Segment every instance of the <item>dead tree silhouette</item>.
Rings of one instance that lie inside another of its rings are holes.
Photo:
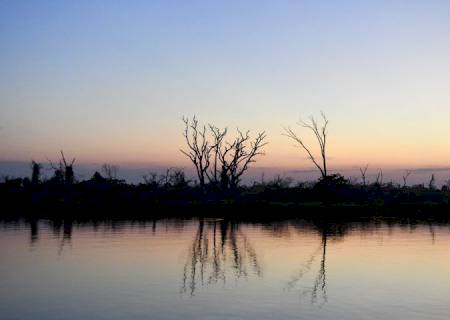
[[[118,167],[117,166],[106,163],[102,165],[101,170],[104,175],[106,179],[111,180],[116,180],[117,178]]]
[[[383,172],[381,168],[379,168],[379,170],[376,176],[375,183],[376,185],[381,186],[383,183]]]
[[[232,143],[228,143],[219,153],[219,157],[222,167],[222,174],[227,178],[228,186],[231,188],[236,188],[239,184],[242,176],[248,169],[250,164],[254,162],[257,156],[265,154],[262,148],[268,143],[264,141],[266,137],[265,132],[260,132],[252,142],[251,140],[250,131],[243,133],[238,129],[238,134]]]
[[[75,180],[74,176],[74,172],[73,165],[76,159],[74,157],[70,163],[66,161],[66,159],[62,150],[60,151],[61,155],[61,159],[59,162],[59,167],[55,166],[50,160],[48,160],[52,169],[54,170],[54,179],[59,182],[63,182],[66,184],[73,184]]]
[[[210,131],[212,135],[213,141],[211,148],[212,156],[211,154],[212,167],[208,174],[208,177],[211,183],[219,187],[221,183],[227,185],[228,185],[228,182],[224,183],[228,176],[227,173],[227,169],[223,165],[223,158],[222,151],[224,143],[224,139],[227,133],[227,128],[223,129],[218,128],[212,125],[209,125]]]
[[[256,138],[252,139],[250,135],[250,131],[243,132],[237,129],[237,136],[230,142],[225,141],[228,130],[219,128],[213,125],[209,124],[209,130],[204,126],[199,126],[198,120],[194,117],[191,121],[187,118],[183,116],[183,121],[185,125],[183,135],[186,141],[187,150],[179,150],[189,158],[195,167],[200,186],[203,190],[207,182],[224,189],[237,187],[241,181],[241,177],[248,169],[251,163],[255,162],[257,156],[264,155],[263,147],[268,143],[265,142],[266,136],[265,132],[261,132],[257,134]]]
[[[294,132],[292,128],[288,127],[284,128],[285,133],[283,134],[296,142],[308,155],[308,157],[318,169],[320,171],[322,178],[326,178],[328,176],[327,161],[326,151],[327,151],[327,133],[328,120],[323,112],[321,112],[323,123],[319,125],[313,116],[310,117],[310,121],[309,123],[302,120],[299,121],[298,125],[305,128],[310,129],[313,133],[319,145],[321,161],[316,159],[312,152],[310,147],[305,144],[304,139]]]
[[[195,116],[191,121],[187,117],[183,117],[182,119],[185,125],[183,135],[186,141],[187,147],[186,151],[182,149],[180,151],[189,158],[194,165],[199,181],[200,186],[203,190],[205,185],[205,180],[210,163],[210,156],[212,149],[210,144],[206,135],[206,126],[199,127],[198,121]]]
[[[412,174],[412,171],[410,170],[406,170],[404,175],[402,177],[404,183],[403,184],[404,189],[407,185],[407,181],[408,177]]]
[[[366,173],[368,169],[369,164],[368,166],[367,164],[364,168],[359,168],[361,175],[363,186],[366,186]]]

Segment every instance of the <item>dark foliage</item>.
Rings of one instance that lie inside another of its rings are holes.
[[[294,217],[309,215],[380,215],[404,213],[404,215],[431,214],[448,215],[450,191],[447,185],[438,190],[432,182],[427,185],[402,186],[391,183],[381,183],[381,179],[371,184],[362,184],[352,183],[339,174],[324,176],[318,182],[304,183],[295,183],[292,179],[279,177],[271,181],[255,183],[250,186],[239,186],[235,188],[222,188],[214,183],[207,184],[203,187],[186,179],[184,172],[180,169],[170,168],[162,175],[150,174],[144,177],[144,182],[139,184],[128,184],[123,180],[117,179],[112,173],[105,176],[97,172],[89,180],[75,181],[73,171],[67,172],[69,165],[63,161],[61,167],[55,167],[53,177],[45,181],[41,181],[37,172],[38,164],[33,163],[31,180],[27,178],[12,179],[6,178],[0,184],[0,201],[6,209],[2,215],[14,214],[16,212],[54,212],[58,215],[63,215],[72,210],[78,214],[85,211],[87,215],[120,215],[124,217],[133,209],[137,209],[143,217],[152,215],[157,211],[169,215],[175,211],[190,216],[196,215],[211,216],[240,216],[289,215]],[[152,210],[156,208],[166,208],[163,210]]]

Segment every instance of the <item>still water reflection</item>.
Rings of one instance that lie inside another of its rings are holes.
[[[240,223],[217,219],[168,220],[129,222],[110,222],[32,221],[4,222],[0,224],[0,314],[2,319],[129,319],[274,319],[450,319],[450,229],[448,224],[377,221],[345,223],[332,223],[297,220],[268,223]]]
[[[200,219],[193,242],[189,247],[186,262],[183,269],[182,293],[190,292],[188,293],[193,296],[198,285],[204,286],[219,282],[226,283],[228,273],[233,273],[234,279],[246,278],[250,275],[254,275],[260,277],[262,273],[255,250],[238,223],[214,220],[209,222]]]

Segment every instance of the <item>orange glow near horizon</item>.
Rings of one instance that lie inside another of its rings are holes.
[[[86,136],[81,136],[64,143],[60,143],[56,149],[54,141],[46,141],[45,145],[29,143],[23,149],[7,151],[14,148],[14,140],[3,146],[6,152],[2,152],[0,160],[17,161],[28,161],[32,159],[44,162],[48,159],[57,160],[59,156],[59,150],[64,150],[68,157],[77,157],[77,163],[108,163],[133,166],[146,165],[175,166],[187,167],[191,165],[187,158],[179,151],[184,145],[183,137],[175,132],[166,132],[161,134],[165,139],[155,137],[151,138],[144,134],[132,138],[131,135],[116,135],[112,137],[98,136],[94,139]],[[443,138],[426,142],[424,137],[421,141],[414,137],[410,139],[398,141],[382,135],[377,139],[356,134],[352,137],[341,135],[332,131],[329,136],[328,159],[330,168],[358,167],[366,164],[386,168],[402,168],[428,166],[446,166],[450,164],[450,148],[443,148],[446,144]],[[294,168],[301,169],[314,168],[306,153],[286,137],[281,135],[282,130],[281,125],[279,130],[267,131],[267,140],[269,144],[265,147],[266,154],[258,158],[253,167]],[[307,143],[312,146],[315,155],[319,156],[315,141],[311,139],[309,132],[298,130],[298,132],[304,133]],[[182,130],[180,125],[177,130]]]
[[[74,8],[64,3],[60,7],[43,3],[7,4],[2,9],[0,35],[7,50],[0,50],[0,160],[22,161],[56,159],[61,149],[81,163],[156,164],[167,166],[188,166],[188,162],[178,150],[184,146],[182,116],[197,116],[201,124],[211,123],[221,128],[228,127],[231,135],[236,127],[254,132],[266,130],[269,143],[265,154],[255,165],[265,167],[312,168],[305,154],[294,148],[292,142],[281,135],[284,126],[293,126],[301,135],[310,133],[295,126],[299,117],[320,116],[321,109],[330,120],[329,167],[373,165],[382,167],[445,166],[450,165],[450,6],[446,1],[426,1],[408,5],[402,2],[370,3],[317,3],[289,2],[269,5],[238,3],[193,4],[188,7],[152,2],[140,5],[125,3],[105,7],[87,2]]]

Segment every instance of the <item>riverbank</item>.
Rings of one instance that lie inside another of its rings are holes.
[[[73,218],[116,218],[193,217],[202,217],[266,219],[308,217],[323,217],[341,219],[349,217],[381,216],[418,217],[450,217],[450,190],[445,186],[440,189],[418,185],[410,187],[380,183],[367,185],[353,184],[342,178],[314,183],[299,183],[293,187],[280,181],[265,183],[257,183],[232,189],[223,190],[215,186],[204,188],[186,183],[157,183],[128,184],[122,181],[97,177],[92,179],[69,184],[50,181],[34,184],[25,179],[14,179],[0,183],[0,202],[3,209],[0,217],[28,216],[33,217],[50,217],[69,216]]]

